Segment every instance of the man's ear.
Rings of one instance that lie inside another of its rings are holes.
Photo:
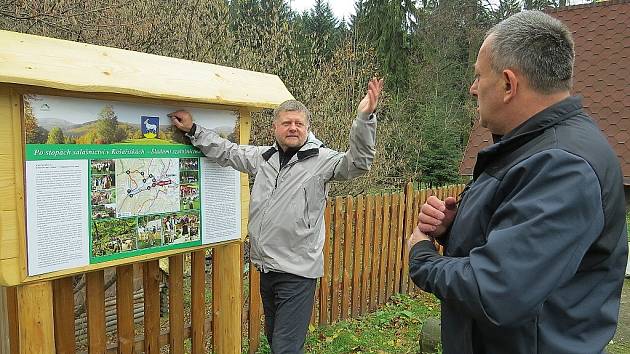
[[[512,69],[503,70],[503,77],[502,77],[504,88],[503,86],[504,98],[504,103],[507,103],[515,97],[518,89],[518,79],[516,74]]]

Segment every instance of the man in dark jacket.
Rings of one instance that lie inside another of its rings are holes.
[[[443,200],[431,196],[421,208],[418,224],[410,238],[410,275],[418,286],[436,295],[442,302],[442,342],[444,353],[527,353],[601,353],[615,332],[625,268],[627,248],[622,175],[617,158],[595,123],[582,109],[580,98],[570,97],[574,57],[573,42],[569,31],[561,22],[541,12],[523,11],[503,21],[490,30],[479,52],[475,68],[475,79],[469,91],[477,100],[481,124],[495,135],[495,143],[479,152],[472,181],[467,187],[458,206],[454,198]],[[433,238],[445,246],[444,257],[435,251]]]

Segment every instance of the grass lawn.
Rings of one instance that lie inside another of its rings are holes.
[[[411,296],[403,295],[394,296],[385,306],[376,312],[355,320],[342,321],[332,325],[319,328],[311,327],[308,334],[305,352],[310,353],[415,353],[419,352],[418,338],[422,325],[426,318],[439,316],[439,304],[436,298],[429,294],[424,293]],[[271,353],[265,337],[261,335],[261,346],[258,353],[265,354]]]

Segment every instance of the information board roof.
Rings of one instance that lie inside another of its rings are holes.
[[[80,92],[99,93],[113,93],[160,99],[259,108],[273,108],[283,101],[293,98],[278,76],[268,74],[204,63],[76,42],[0,30],[0,83],[21,84]]]

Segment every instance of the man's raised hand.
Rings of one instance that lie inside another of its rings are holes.
[[[370,114],[375,111],[377,106],[379,97],[383,87],[383,79],[372,78],[368,84],[368,89],[365,97],[361,101],[358,106],[359,112]]]

